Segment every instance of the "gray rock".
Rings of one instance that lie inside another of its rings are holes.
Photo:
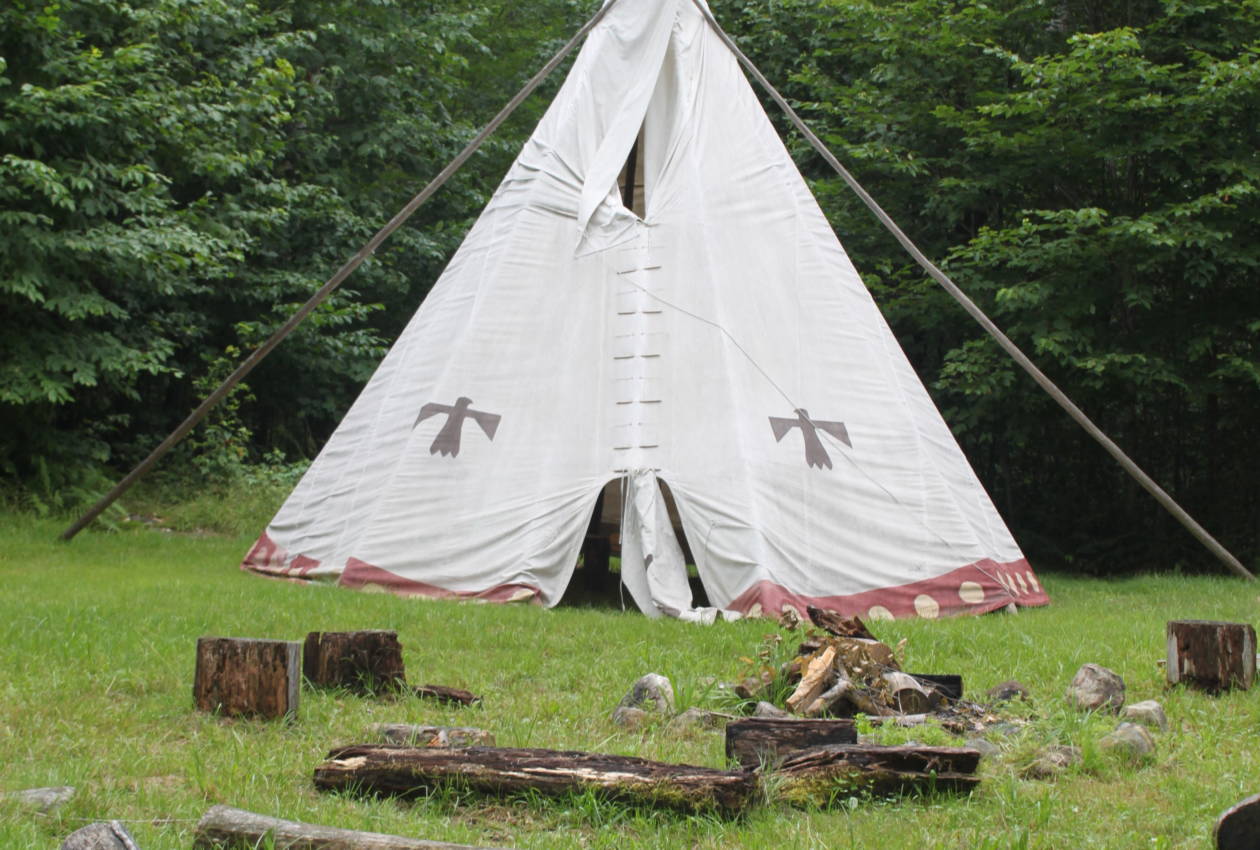
[[[1155,748],[1155,742],[1149,731],[1143,726],[1133,723],[1121,722],[1114,731],[1100,739],[1099,744],[1102,749],[1120,753],[1134,759],[1141,759],[1153,753]]]
[[[648,720],[648,712],[638,708],[625,706],[619,706],[612,712],[612,721],[617,725],[627,730],[632,731],[642,728]]]
[[[637,680],[630,691],[620,700],[619,707],[636,708],[668,715],[674,713],[674,693],[669,679],[661,674],[649,673]]]
[[[1007,680],[987,690],[986,695],[991,702],[1003,702],[1012,700],[1017,698],[1027,701],[1030,695],[1027,690],[1018,680]]]
[[[983,758],[991,758],[996,756],[1001,753],[1001,748],[997,745],[983,738],[967,738],[965,745],[980,752]]]
[[[69,801],[75,795],[75,788],[70,786],[37,788],[0,793],[0,799],[12,800],[45,813],[52,811]]]
[[[667,726],[668,731],[678,733],[702,729],[713,729],[722,727],[732,718],[728,715],[693,707],[683,712],[672,719]]]
[[[1065,694],[1067,702],[1080,710],[1094,711],[1103,709],[1118,712],[1124,704],[1125,686],[1122,678],[1113,671],[1096,664],[1087,663],[1078,670]]]
[[[117,820],[107,822],[96,822],[80,829],[68,836],[62,844],[60,850],[139,850],[133,838],[126,828]]]
[[[769,702],[763,701],[759,701],[756,705],[752,716],[764,718],[784,718],[792,716],[789,712]]]
[[[1068,768],[1081,762],[1081,752],[1079,748],[1070,746],[1056,745],[1045,749],[1021,772],[1025,778],[1036,779],[1048,779],[1056,776]]]
[[[1166,732],[1168,728],[1168,721],[1162,706],[1155,700],[1146,700],[1126,706],[1122,713],[1123,718],[1132,722],[1139,723],[1152,728],[1158,728],[1160,732]]]

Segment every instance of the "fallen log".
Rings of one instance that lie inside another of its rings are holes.
[[[789,753],[818,746],[833,744],[856,744],[857,736],[854,721],[847,719],[802,719],[746,718],[729,723],[726,728],[725,749],[727,758],[736,760],[741,766],[754,767],[760,764],[772,764]]]
[[[417,697],[434,699],[441,702],[456,703],[467,706],[481,702],[482,698],[464,689],[437,685],[427,684],[414,687],[413,692]]]
[[[335,828],[279,819],[217,804],[206,812],[195,827],[193,850],[252,850],[263,847],[279,850],[490,850],[467,845]]]
[[[198,710],[232,716],[295,717],[298,709],[301,668],[301,644],[297,642],[240,638],[202,637],[197,640],[194,692],[194,703]]]
[[[1234,688],[1245,690],[1253,685],[1256,674],[1256,632],[1250,624],[1193,620],[1168,621],[1166,628],[1167,653],[1166,678],[1170,685],[1181,683],[1212,693]]]
[[[596,790],[626,802],[694,811],[739,812],[751,804],[757,793],[756,777],[748,770],[728,771],[687,765],[660,763],[632,757],[539,749],[479,747],[463,748],[421,748],[380,745],[357,745],[334,749],[314,771],[314,784],[319,790],[364,792],[406,797],[415,795],[421,789],[453,784],[490,794],[509,794],[528,791],[553,795]]]
[[[343,632],[309,632],[303,644],[303,675],[312,686],[327,688],[343,688],[357,694],[370,694],[395,690],[405,685],[405,670],[401,647],[395,631],[379,630],[362,630]]]
[[[494,746],[495,740],[493,733],[478,728],[422,725],[395,723],[379,723],[368,726],[370,732],[379,737],[384,743],[409,746],[430,747],[444,747]]]
[[[774,770],[762,770],[777,798],[790,803],[827,806],[837,799],[858,794],[888,795],[914,791],[939,790],[969,792],[980,782],[975,773],[981,754],[973,748],[906,746],[830,745],[788,754]]]

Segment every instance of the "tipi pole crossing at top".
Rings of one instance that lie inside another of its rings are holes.
[[[619,0],[609,1],[551,58],[437,176],[414,197],[357,252],[324,283],[269,339],[256,349],[173,431],[140,463],[84,514],[60,535],[60,539],[69,541],[102,513],[190,432],[241,381],[352,273],[396,230],[446,182],[482,145],[489,137],[551,73],[605,16]]]
[[[1152,479],[1113,441],[1047,376],[1022,351],[944,272],[926,257],[858,181],[838,160],[755,65],[739,48],[700,0],[692,0],[713,30],[749,73],[784,112],[794,126],[855,193],[918,264],[963,307],[1041,388],[1057,403],[1145,489],[1197,539],[1233,572],[1243,578],[1254,581],[1255,576]]]

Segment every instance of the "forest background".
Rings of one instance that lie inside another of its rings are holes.
[[[0,471],[7,500],[44,513],[71,511],[143,457],[187,412],[440,169],[598,5],[592,1],[462,2],[407,0],[12,0],[0,6]],[[893,216],[1104,429],[1250,567],[1260,560],[1260,194],[1260,0],[712,0],[718,19]],[[1040,566],[1103,572],[1207,568],[1210,558],[1041,393],[921,271],[771,108],[802,172],[1015,535]],[[559,71],[462,170],[162,465],[163,487],[204,493],[289,484],[321,445],[445,265],[564,77]]]

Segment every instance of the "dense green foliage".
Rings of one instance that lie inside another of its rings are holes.
[[[0,472],[58,493],[108,463],[121,468],[145,453],[248,348],[258,343],[444,163],[594,7],[576,0],[505,3],[173,0],[14,2],[0,8],[0,421]],[[1260,495],[1251,481],[1260,453],[1248,430],[1260,411],[1260,3],[1255,0],[747,0],[713,3],[717,15],[887,209],[1094,418],[1246,561],[1257,559]],[[1020,541],[1031,551],[1097,569],[1202,563],[1200,551],[946,299],[798,139],[800,165]],[[412,313],[546,102],[542,94],[250,379],[250,388],[182,450],[206,474],[273,451],[309,457],[336,422],[385,347]]]

